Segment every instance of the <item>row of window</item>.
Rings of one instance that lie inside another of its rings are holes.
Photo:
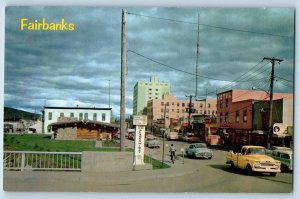
[[[240,122],[240,113],[241,112],[237,111],[235,113],[235,122],[238,123]],[[243,113],[243,118],[242,118],[244,123],[248,122],[247,121],[247,110],[244,110]],[[229,119],[228,112],[226,112],[224,116],[226,117],[224,119],[225,123],[229,123]],[[223,121],[223,113],[220,113],[220,118],[219,118],[220,120],[221,125]]]
[[[180,107],[180,103],[182,106],[183,107],[187,107],[185,106],[189,107],[190,105],[190,103],[182,103],[177,102],[177,107]],[[170,104],[169,102],[163,103],[165,102],[161,102],[161,106],[167,105],[165,106],[170,106]],[[211,104],[209,102],[207,105],[207,108],[211,108]],[[201,102],[199,107],[202,108],[204,107],[202,106],[204,106]],[[176,102],[172,102],[171,105],[173,105],[174,107],[175,103]],[[192,102],[191,107],[194,107],[194,103],[193,104]]]
[[[213,114],[211,115],[217,114],[217,111],[211,110],[213,111],[209,110],[206,111],[204,110],[205,111],[201,110],[199,111],[197,110],[196,109],[194,113],[199,114],[209,114],[207,115]],[[189,112],[185,109],[182,109],[181,111],[182,113],[186,113]],[[176,113],[180,113],[180,109],[176,109]],[[161,112],[162,113],[164,113],[164,109],[162,107]],[[166,109],[166,113],[169,113],[169,109]],[[171,109],[171,112],[175,112],[175,110],[173,109]]]
[[[223,105],[224,101],[222,100],[219,101],[220,108],[223,108],[224,104]],[[228,107],[228,104],[229,100],[227,99],[225,99],[225,107]]]
[[[168,84],[164,83],[166,84],[162,83],[145,83],[145,85],[151,85],[149,86],[153,85],[160,86],[158,85],[163,86],[168,86]]]
[[[88,113],[79,113],[79,120],[88,120],[88,118],[89,120]],[[49,112],[48,115],[48,120],[52,120],[53,119],[52,112]],[[106,119],[106,114],[104,113],[102,113],[102,121],[105,121]],[[93,113],[93,120],[97,120],[97,113]],[[60,117],[67,117],[69,116],[65,116],[65,113],[61,112],[60,115]],[[70,113],[69,117],[74,118],[74,116],[75,118],[74,113]]]

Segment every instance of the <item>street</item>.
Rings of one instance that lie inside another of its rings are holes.
[[[168,192],[243,192],[266,193],[287,193],[292,191],[293,183],[292,173],[279,173],[276,177],[272,177],[267,174],[255,174],[251,176],[246,175],[240,170],[232,170],[229,165],[225,165],[225,151],[213,149],[214,156],[211,160],[193,159],[185,157],[184,161],[181,154],[181,149],[183,149],[189,144],[185,142],[175,141],[166,141],[164,142],[169,146],[173,143],[177,150],[177,158],[174,167],[177,164],[187,164],[194,168],[194,173],[183,176],[167,178],[156,180],[149,180],[137,181],[127,185],[122,187],[118,187],[118,191],[125,191]],[[161,146],[159,149],[153,149],[145,148],[145,153],[149,155],[150,154],[156,159],[161,160],[162,153],[162,140],[160,140]],[[170,164],[169,149],[165,148],[165,162]],[[130,140],[128,144],[132,143],[134,142]],[[112,190],[116,190],[115,186]]]

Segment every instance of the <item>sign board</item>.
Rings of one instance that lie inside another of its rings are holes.
[[[145,115],[135,115],[133,119],[133,125],[139,125],[146,126],[147,124],[147,116]]]
[[[134,160],[133,164],[136,165],[144,165],[144,148],[145,130],[145,126],[136,125],[136,130],[134,144]]]
[[[275,123],[273,126],[273,134],[280,135],[288,134],[287,133],[287,125],[282,123]]]

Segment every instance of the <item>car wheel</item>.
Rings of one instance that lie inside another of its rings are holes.
[[[274,177],[278,174],[274,172],[273,174],[273,172],[269,174]]]
[[[231,169],[235,169],[234,163],[232,162],[230,162],[231,168]]]
[[[194,152],[192,157],[195,159],[196,159],[196,156]]]
[[[252,175],[252,169],[250,165],[247,165],[246,168],[246,174],[248,175]]]

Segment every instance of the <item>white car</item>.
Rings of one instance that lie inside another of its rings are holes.
[[[160,146],[159,141],[157,137],[149,137],[145,139],[145,146],[151,148],[160,148]]]
[[[213,157],[213,153],[211,149],[207,148],[207,145],[204,143],[193,143],[195,144],[190,144],[186,149],[185,151],[187,156],[189,156],[195,158],[200,158],[211,159]]]

